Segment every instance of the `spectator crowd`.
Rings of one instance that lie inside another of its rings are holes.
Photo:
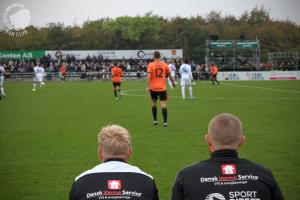
[[[40,59],[18,60],[7,60],[1,61],[1,65],[5,68],[8,79],[12,74],[18,74],[33,73],[33,67],[38,64],[44,67],[46,73],[50,75],[51,74],[58,74],[60,67],[65,64],[69,76],[79,76],[83,79],[106,79],[110,77],[111,67],[115,64],[122,68],[125,73],[129,74],[132,72],[138,77],[143,77],[145,76],[148,64],[153,60],[149,59],[129,59],[115,60],[105,59],[101,56],[88,56],[84,59],[77,59],[73,56],[66,55],[64,58],[60,57],[57,59],[53,59],[49,54]],[[209,79],[209,67],[204,64],[195,64],[192,60],[191,62],[192,70],[194,74],[194,79]],[[172,61],[178,71],[182,63],[182,59],[177,59],[169,60],[171,59],[162,58],[163,61],[168,63]]]

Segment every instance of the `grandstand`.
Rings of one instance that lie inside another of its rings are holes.
[[[213,63],[217,64],[221,71],[255,71],[259,70],[260,62],[260,44],[259,40],[206,40],[206,64]]]
[[[268,55],[270,65],[271,63],[271,68],[274,70],[298,70],[299,68],[299,57],[298,52],[269,52]]]

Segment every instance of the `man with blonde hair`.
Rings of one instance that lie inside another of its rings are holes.
[[[284,198],[278,185],[270,170],[262,166],[245,159],[240,159],[238,156],[237,149],[244,143],[245,139],[242,126],[240,119],[233,115],[228,113],[223,113],[216,116],[210,121],[207,134],[205,134],[205,140],[211,155],[210,159],[191,165],[179,171],[172,192],[172,200],[199,200],[197,199],[213,200],[217,199],[222,200],[283,200]]]
[[[131,137],[127,129],[117,125],[109,125],[104,127],[103,127],[98,135],[98,155],[99,159],[102,163],[76,177],[69,195],[69,200],[82,200],[87,199],[91,200],[98,199],[118,199],[141,200],[158,200],[158,191],[152,176],[142,171],[138,168],[127,163],[132,153]]]

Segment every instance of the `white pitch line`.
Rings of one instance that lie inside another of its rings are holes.
[[[197,97],[190,100],[196,99],[194,100],[260,100],[258,101],[265,100],[300,100],[300,96],[299,98],[295,97],[296,98],[282,97],[252,97],[254,98],[250,97]],[[135,94],[131,94],[127,93],[129,90],[125,91],[123,91],[123,95],[125,96],[140,97],[150,97],[150,95]],[[180,96],[169,96],[169,98],[174,99],[182,99],[182,97]],[[135,90],[134,91],[143,91],[145,90]],[[191,99],[189,98],[187,97],[187,99]],[[133,90],[132,90],[129,91],[133,91]]]
[[[245,85],[241,85],[226,83],[222,83],[222,85],[234,86],[237,87],[248,88],[252,88],[264,90],[279,92],[290,93],[300,94],[300,91],[289,90],[277,89],[263,87],[255,86]]]
[[[133,94],[123,93],[124,96],[128,96],[141,97],[150,97],[150,93],[149,95],[145,95]],[[176,96],[168,96],[168,98],[182,99],[182,97]],[[196,99],[198,98],[194,98],[192,99]]]

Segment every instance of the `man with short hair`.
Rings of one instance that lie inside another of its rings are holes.
[[[220,82],[217,80],[218,68],[213,62],[210,67],[211,79],[213,86],[215,83],[216,81],[219,86]]]
[[[163,62],[160,60],[161,56],[159,51],[155,51],[154,54],[154,62],[149,63],[147,69],[147,79],[148,77],[147,85],[147,89],[151,96],[152,102],[152,113],[154,121],[153,124],[157,126],[157,106],[156,106],[158,98],[159,98],[164,122],[163,126],[166,127],[168,126],[167,119],[167,107],[166,105],[167,99],[166,79],[167,75],[170,79],[172,83],[173,88],[175,88],[175,85],[173,77],[171,75],[170,69],[167,64]]]
[[[123,73],[121,68],[115,64],[113,64],[111,71],[113,87],[115,89],[113,89],[116,101],[117,100],[121,97],[121,89],[120,89],[122,77]]]
[[[222,113],[213,118],[210,122],[208,127],[208,131],[205,135],[205,139],[211,154],[210,159],[191,165],[179,171],[172,192],[172,200],[193,200],[204,199],[208,200],[219,199],[225,200],[230,199],[239,199],[282,200],[284,199],[281,191],[271,171],[264,167],[248,160],[239,158],[238,156],[237,149],[244,143],[245,139],[241,121],[234,115],[226,113]]]
[[[195,98],[193,97],[192,82],[193,78],[192,74],[191,65],[187,63],[189,63],[188,59],[185,59],[183,64],[180,67],[179,71],[181,78],[180,84],[181,86],[182,98],[184,99],[186,98],[185,93],[185,87],[188,87],[189,89],[190,98]]]
[[[64,83],[66,80],[66,74],[67,70],[66,63],[64,62],[59,69],[59,76],[61,79],[61,81],[62,79]]]
[[[127,129],[117,125],[110,125],[103,127],[98,135],[98,156],[102,163],[76,177],[69,194],[69,200],[83,200],[90,199],[88,200],[109,199],[121,199],[144,200],[159,200],[158,191],[152,176],[142,171],[138,168],[127,163],[132,153],[131,137]]]
[[[37,65],[33,68],[34,74],[33,87],[32,91],[34,92],[36,91],[36,87],[37,83],[39,83],[41,88],[42,87],[46,84],[43,82],[44,74],[44,68],[39,66],[39,63],[37,63]]]

